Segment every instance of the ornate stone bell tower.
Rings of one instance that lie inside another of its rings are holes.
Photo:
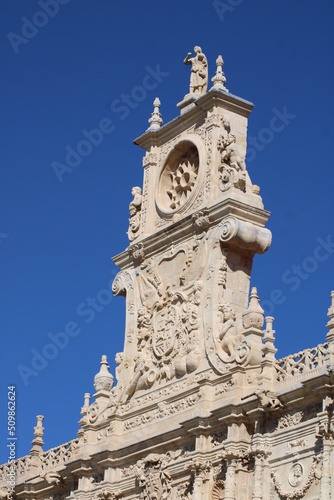
[[[183,61],[191,66],[190,91],[179,104],[180,116],[162,127],[159,98],[155,100],[149,127],[135,142],[145,150],[143,187],[133,187],[128,233],[130,245],[113,259],[121,269],[113,284],[114,294],[126,296],[126,326],[124,352],[116,354],[116,387],[104,354],[99,372],[94,379],[94,401],[85,393],[77,439],[43,452],[43,415],[38,415],[30,454],[0,467],[0,499],[13,500],[135,500],[284,500],[289,499],[328,500],[334,497],[334,416],[334,291],[331,296],[325,343],[276,360],[274,342],[273,317],[267,317],[263,332],[264,316],[255,287],[248,293],[254,253],[264,253],[270,246],[271,232],[264,228],[269,214],[264,210],[258,186],[252,184],[245,165],[247,120],[252,104],[227,92],[221,55],[209,92],[207,60],[200,47],[195,47],[195,57],[190,52]],[[15,488],[7,485],[15,474]]]
[[[129,206],[129,247],[113,259],[121,269],[113,284],[114,294],[126,296],[126,328],[124,352],[117,355],[117,384],[109,408],[122,414],[122,446],[145,446],[148,441],[155,453],[154,459],[141,461],[142,498],[162,498],[174,488],[180,498],[208,498],[216,488],[216,498],[221,498],[219,477],[209,465],[207,453],[213,458],[210,439],[223,440],[215,426],[222,420],[229,421],[234,398],[248,395],[259,389],[259,376],[263,345],[261,340],[264,318],[255,287],[249,300],[249,284],[254,254],[266,252],[271,242],[271,232],[264,227],[270,214],[264,209],[258,186],[252,184],[246,168],[247,119],[253,107],[251,103],[229,93],[225,86],[222,57],[218,56],[216,74],[212,80],[213,85],[207,94],[207,61],[200,48],[195,46],[195,58],[186,57],[185,63],[192,65],[190,91],[178,105],[181,111],[180,117],[163,126],[160,111],[160,101],[156,98],[148,130],[134,142],[146,151],[143,161],[144,174],[143,189],[134,186],[132,193],[134,197]],[[191,463],[186,460],[186,478],[180,470],[174,486],[170,474],[158,480],[160,492],[156,497],[151,496],[148,478],[153,470],[173,466],[173,453],[184,456],[194,453]],[[240,416],[238,421],[225,428],[234,453],[239,453],[249,445],[250,437]],[[229,404],[223,409],[222,397],[229,388]],[[233,489],[235,484],[233,479],[223,487]],[[218,436],[209,439],[210,432]]]
[[[209,93],[196,93],[196,80],[192,73],[191,92],[178,104],[182,115],[164,126],[159,111],[160,101],[156,98],[149,129],[134,142],[147,151],[143,160],[144,174],[143,191],[138,187],[133,188],[134,199],[130,204],[129,236],[130,246],[113,260],[122,269],[114,281],[113,293],[126,295],[126,330],[124,351],[119,369],[119,384],[122,388],[121,402],[126,402],[127,398],[169,387],[210,370],[222,375],[237,367],[245,368],[259,363],[261,355],[261,331],[263,324],[263,313],[253,291],[252,315],[248,309],[249,283],[254,253],[264,253],[271,244],[271,233],[264,226],[270,214],[264,210],[258,186],[252,184],[245,165],[247,133],[247,118],[253,107],[251,103],[227,93],[221,55],[217,60],[217,72]],[[206,58],[197,46],[197,56],[192,60],[192,68],[206,64]]]

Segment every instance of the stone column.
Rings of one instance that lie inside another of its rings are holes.
[[[193,489],[192,500],[202,500],[203,496],[202,495],[202,479],[201,474],[199,470],[196,470],[194,476],[194,484]]]
[[[333,406],[333,399],[326,395],[323,399],[323,405],[322,412],[318,414],[320,422],[317,430],[316,437],[322,440],[322,463],[321,472],[320,493],[319,500],[328,500],[332,499],[331,490],[332,461],[331,457],[333,450],[333,429],[331,421]]]
[[[224,500],[236,500],[235,493],[236,486],[235,481],[235,475],[237,463],[237,460],[232,456],[228,457],[226,457],[227,468],[225,485]]]
[[[191,469],[194,479],[193,492],[192,496],[192,500],[203,500],[208,498],[207,484],[210,480],[210,476],[212,476],[212,464],[209,462],[202,462],[199,460],[194,460],[191,465]]]
[[[322,471],[322,475],[320,491],[320,500],[331,500],[331,456],[330,458],[332,447],[332,435],[326,435],[323,439],[323,448]]]
[[[319,500],[329,500],[332,498],[331,493],[331,455],[333,444],[333,438],[332,433],[323,433],[323,446],[322,469],[322,474],[320,486],[320,495]]]
[[[254,455],[254,483],[252,500],[262,500],[263,498],[262,492],[263,482],[263,453],[262,453],[258,450],[257,450]]]

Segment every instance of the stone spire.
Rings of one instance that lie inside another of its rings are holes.
[[[161,126],[163,124],[163,120],[162,120],[160,111],[159,110],[161,105],[160,98],[156,97],[153,103],[154,109],[153,114],[152,112],[151,117],[148,121],[150,125],[148,129],[146,130],[151,131],[158,130]]]
[[[257,294],[257,288],[253,287],[251,291],[249,305],[247,312],[243,314],[242,319],[244,328],[248,328],[253,327],[260,329],[262,329],[264,322],[264,312],[260,304],[260,300]]]
[[[266,324],[266,328],[263,337],[263,341],[264,345],[262,350],[263,354],[263,359],[261,364],[262,368],[262,372],[261,376],[263,383],[263,388],[270,388],[274,386],[275,368],[274,366],[276,361],[275,356],[277,350],[274,345],[275,337],[275,330],[273,330],[273,326],[274,318],[270,316],[265,317]]]
[[[102,358],[100,364],[101,365],[100,370],[95,376],[94,379],[94,387],[97,392],[102,391],[109,391],[111,390],[113,386],[114,380],[113,376],[109,373],[109,366],[107,360],[107,356],[102,354]]]
[[[217,67],[215,76],[211,79],[213,85],[213,89],[219,89],[228,92],[228,90],[225,86],[226,80],[226,78],[222,69],[224,63],[223,59],[221,55],[219,55],[216,61],[216,63]]]

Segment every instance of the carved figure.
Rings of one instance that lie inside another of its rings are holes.
[[[138,317],[137,321],[138,325],[138,349],[141,350],[145,345],[150,336],[152,328],[151,325],[151,316],[146,307],[145,306],[138,309]]]
[[[221,343],[222,348],[231,358],[235,357],[236,343],[238,336],[237,328],[235,322],[235,314],[232,308],[226,307],[224,306],[222,309],[224,322],[223,326],[218,336]]]
[[[117,352],[115,356],[115,361],[118,366],[117,365],[115,372],[117,382],[118,381],[120,377],[120,374],[123,369],[124,365],[124,353],[122,352]]]
[[[144,354],[140,353],[137,357],[135,366],[134,371],[134,376],[132,380],[126,389],[126,395],[132,396],[136,390],[145,389],[150,388],[156,380],[156,372],[152,366],[152,362],[151,359],[147,358]]]
[[[292,467],[289,474],[289,483],[294,487],[298,486],[301,482],[303,477],[303,469],[301,464],[299,463],[297,463],[292,466]]]
[[[240,170],[243,171],[245,170],[245,165],[244,161],[240,156],[238,152],[236,142],[236,138],[233,134],[229,133],[227,137],[222,140],[223,150],[221,153],[221,161],[227,164],[238,171]]]
[[[195,57],[190,57],[192,52],[189,52],[184,60],[184,64],[188,65],[192,65],[190,81],[190,93],[198,94],[200,95],[205,93],[207,89],[208,81],[208,68],[206,56],[202,52],[201,46],[194,46]]]
[[[129,206],[129,212],[130,214],[128,234],[129,240],[132,241],[138,236],[137,233],[140,227],[141,219],[142,192],[141,188],[137,186],[132,188],[132,194],[134,197]]]
[[[42,476],[46,481],[48,484],[53,485],[59,485],[63,482],[63,478],[58,473],[50,471],[48,471],[43,474],[41,474],[41,478]]]
[[[142,191],[140,187],[136,186],[132,188],[132,192],[131,193],[134,197],[132,201],[130,202],[129,207],[129,212],[131,217],[141,210],[142,198]]]
[[[221,164],[219,168],[220,174],[220,182],[219,187],[224,192],[234,186],[242,190],[245,190],[246,182],[245,163],[239,154],[236,142],[236,138],[233,134],[229,133],[226,137],[220,136],[218,143],[218,149],[221,154]]]

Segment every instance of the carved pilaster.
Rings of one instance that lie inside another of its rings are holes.
[[[209,496],[208,488],[205,486],[209,487],[209,482],[212,478],[213,474],[211,462],[207,461],[203,462],[199,459],[195,460],[193,459],[189,467],[193,478],[193,487],[192,500],[201,500]]]
[[[236,486],[236,479],[235,477],[236,473],[237,461],[236,457],[232,454],[228,455],[228,453],[225,457],[226,465],[226,474],[225,489],[224,500],[236,500],[235,494]]]
[[[332,498],[331,491],[332,460],[333,440],[333,434],[334,436],[333,427],[331,421],[333,402],[332,398],[325,397],[323,401],[323,411],[320,415],[320,423],[317,432],[317,437],[322,440],[322,472],[320,486],[320,495],[319,500],[329,500]]]
[[[251,454],[254,458],[254,482],[253,489],[252,500],[267,500],[268,496],[266,493],[266,466],[268,469],[268,457],[270,453],[267,446],[262,442],[261,435],[256,435],[255,440],[259,443],[252,446]],[[270,471],[268,471],[268,476],[270,479]]]

